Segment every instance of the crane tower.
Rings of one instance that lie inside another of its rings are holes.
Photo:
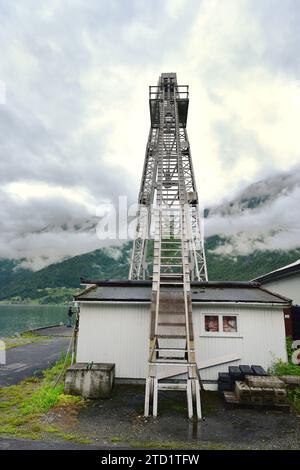
[[[147,145],[139,197],[138,217],[132,255],[129,279],[135,280],[152,278],[151,314],[149,338],[149,359],[148,357],[145,397],[145,416],[157,414],[159,392],[166,390],[186,390],[189,417],[201,418],[201,407],[200,394],[201,382],[195,356],[190,281],[207,281],[207,274],[197,192],[188,137],[186,128],[189,100],[189,91],[187,85],[178,85],[176,73],[162,73],[156,86],[149,86],[149,97],[151,124]]]

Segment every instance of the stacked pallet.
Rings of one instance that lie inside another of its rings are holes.
[[[245,380],[245,377],[253,375],[258,376],[268,376],[267,372],[259,365],[241,365],[239,366],[228,366],[228,372],[220,372],[218,379],[218,390],[221,392],[230,391],[234,391],[235,387],[235,381],[241,381]]]
[[[295,376],[289,375],[291,376],[280,376],[279,378],[285,383],[287,388],[289,388],[293,389],[299,387],[300,387],[300,375],[297,376],[293,375]]]
[[[287,401],[287,395],[285,383],[277,377],[269,376],[262,376],[246,375],[244,381],[240,380],[235,381],[235,387],[233,392],[225,391],[224,396],[227,403],[246,405],[252,405],[269,406],[283,409],[284,408],[289,408]]]

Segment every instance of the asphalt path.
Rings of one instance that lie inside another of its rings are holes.
[[[49,339],[42,340],[42,341],[12,348],[6,351],[6,365],[0,365],[0,387],[18,384],[21,381],[28,377],[35,376],[41,376],[43,370],[50,367],[55,364],[60,357],[66,352],[70,341],[70,337],[54,336]]]

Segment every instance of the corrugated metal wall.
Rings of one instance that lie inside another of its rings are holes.
[[[257,364],[267,368],[271,365],[275,358],[287,359],[285,345],[285,333],[284,318],[282,309],[277,309],[270,307],[261,307],[234,305],[222,306],[210,305],[212,306],[193,307],[193,313],[195,337],[196,358],[200,368],[203,361],[211,360],[221,358],[225,356],[235,355],[241,359],[232,362],[201,370],[201,377],[205,380],[216,380],[220,371],[227,371],[228,365],[241,364]],[[208,334],[204,332],[204,323],[202,317],[206,314],[215,314],[238,315],[238,333],[228,333],[218,336],[212,333]]]
[[[285,278],[279,279],[269,282],[265,282],[264,285],[267,288],[292,300],[294,304],[300,305],[300,274],[295,274]]]
[[[98,304],[92,303],[81,303],[81,309],[78,341],[77,362],[92,362],[116,363],[116,377],[137,378],[145,377],[148,354],[149,321],[150,317],[149,312],[149,305],[137,304]]]
[[[218,372],[227,370],[228,365],[237,363],[252,364],[259,364],[267,368],[276,357],[286,360],[284,318],[282,309],[267,307],[260,307],[237,305],[214,305],[193,306],[193,310],[196,356],[199,367],[209,360],[219,360],[233,356],[241,359],[237,361],[211,367],[201,370],[201,375],[204,380],[217,380]],[[80,328],[79,332],[77,362],[111,362],[116,364],[116,376],[124,378],[145,378],[148,351],[149,317],[149,304],[102,304],[92,303],[81,303]],[[217,336],[205,333],[203,317],[206,314],[217,314],[238,315],[238,333],[221,334]]]

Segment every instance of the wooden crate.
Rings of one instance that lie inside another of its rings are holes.
[[[264,401],[259,401],[255,402],[251,401],[242,401],[236,396],[234,392],[224,392],[224,398],[227,406],[237,408],[235,407],[248,408],[254,408],[258,410],[271,410],[278,411],[286,413],[290,413],[290,405],[286,403],[276,403],[272,402],[268,403]]]
[[[263,402],[263,400],[262,389],[258,387],[254,388],[255,387],[249,387],[250,389],[251,402],[259,404],[262,404]]]
[[[277,403],[286,403],[287,395],[287,394],[286,390],[282,389],[274,389],[275,401]]]
[[[255,388],[260,387],[258,388],[269,389],[274,389],[274,388],[278,389],[280,388],[285,389],[285,384],[283,381],[276,377],[272,376],[246,376],[245,378],[246,382],[249,386],[250,387]]]
[[[251,399],[250,388],[245,382],[241,381],[236,381],[235,384],[235,393],[238,398],[242,401],[250,401]]]

